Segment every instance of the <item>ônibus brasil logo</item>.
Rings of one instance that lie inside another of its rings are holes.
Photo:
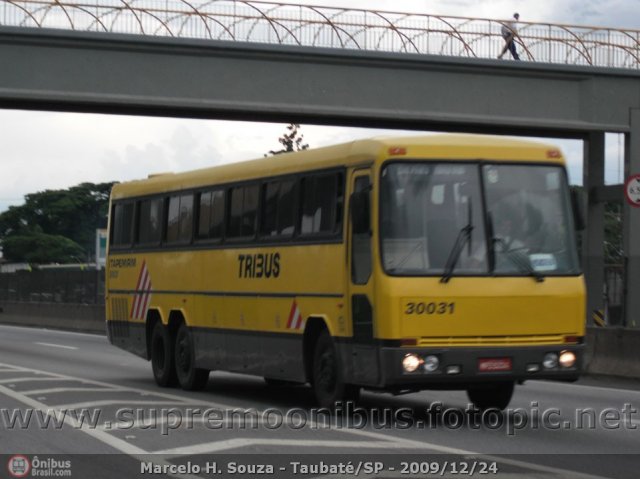
[[[7,467],[8,467],[8,471],[12,477],[21,478],[26,477],[29,473],[31,469],[31,465],[29,459],[22,455],[14,455],[9,459]]]

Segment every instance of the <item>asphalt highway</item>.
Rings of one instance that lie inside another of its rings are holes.
[[[304,386],[270,387],[260,378],[213,371],[205,392],[158,388],[153,380],[149,363],[109,345],[103,336],[7,326],[0,326],[0,454],[7,458],[17,454],[30,458],[73,454],[79,469],[92,471],[92,478],[148,476],[139,464],[148,464],[146,472],[161,472],[168,477],[432,477],[484,476],[534,478],[637,478],[640,465],[640,382],[588,377],[572,384],[532,381],[517,387],[510,407],[504,414],[472,412],[464,392],[430,391],[399,396],[366,392],[354,408],[331,415],[315,408],[310,388]],[[351,462],[355,469],[304,470],[307,463],[332,462]],[[217,459],[220,465],[178,471],[174,466],[190,461],[204,464]],[[228,469],[229,460],[262,465],[256,469]],[[286,463],[287,467],[270,472],[266,464]],[[371,472],[366,466],[377,461],[385,469]],[[7,471],[0,463],[0,478]]]

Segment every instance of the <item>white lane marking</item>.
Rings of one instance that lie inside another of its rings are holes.
[[[291,447],[315,447],[338,448],[351,448],[360,449],[364,448],[381,449],[407,449],[407,445],[394,442],[385,441],[381,442],[361,441],[310,440],[280,439],[264,439],[239,438],[233,439],[193,445],[158,451],[154,451],[153,454],[157,454],[169,459],[186,454],[190,455],[195,454],[208,454],[225,450],[260,445]]]
[[[7,364],[0,364],[0,367],[10,369],[16,372],[34,372],[31,370],[23,367]],[[44,373],[36,373],[39,374],[46,374]]]
[[[521,468],[543,472],[557,474],[561,477],[570,477],[574,479],[608,479],[602,476],[597,476],[580,473],[576,471],[548,466],[541,465],[520,460],[510,459],[494,455],[470,451],[438,445],[436,444],[389,436],[377,432],[353,429],[349,430],[339,429],[339,431],[380,439],[385,437],[386,440],[395,439],[400,447],[415,448],[423,447],[426,453],[429,450],[436,450],[443,453],[461,455],[466,459],[478,458],[489,461],[494,461],[499,463],[512,465]]]
[[[55,344],[54,343],[38,342],[34,342],[34,344],[50,347],[52,347],[70,350],[77,350],[80,348],[71,346]]]
[[[237,424],[241,427],[246,424],[257,425],[272,425],[267,419],[250,416],[243,420],[239,417],[217,419],[219,418],[211,419],[207,417],[198,415],[194,417],[187,416],[184,421],[181,421],[176,429],[184,428],[191,429],[194,425],[215,422],[216,428],[223,429]],[[104,430],[110,430],[148,428],[151,424],[155,430],[167,424],[169,424],[173,430],[176,419],[166,416],[161,417],[119,422],[100,425],[98,427]]]
[[[69,387],[57,387],[59,388],[41,389],[36,390],[18,391],[22,394],[27,396],[41,394],[50,394],[68,392],[115,392],[128,391],[123,388],[106,388],[102,387],[98,388],[91,388]]]
[[[415,441],[375,432],[354,429],[330,428],[332,431],[354,435],[366,436],[380,439],[384,442],[394,443],[406,446],[413,445],[426,450],[434,450],[490,460],[512,465],[522,468],[549,473],[559,474],[563,477],[571,477],[577,479],[608,479],[603,477],[579,473],[576,471],[540,465],[523,461],[507,459],[487,454],[444,446],[432,443]],[[67,380],[74,380],[89,384],[101,385],[107,387],[118,387],[115,385],[96,381],[92,381],[34,369],[20,368],[21,370],[39,374],[45,374]],[[176,400],[183,405],[193,405],[194,403],[188,402],[182,397],[164,393],[157,393],[145,390],[132,388],[128,390]],[[226,409],[236,409],[238,408],[209,402],[200,402],[196,405],[206,405]],[[0,392],[9,391],[13,397],[22,397],[26,400],[36,402],[28,398],[0,385]],[[116,438],[100,428],[91,431],[110,438]],[[220,446],[222,446],[236,440],[220,441]],[[0,363],[0,367],[13,367],[13,365]],[[198,445],[187,447],[191,450]],[[48,407],[41,403],[37,403],[46,408]],[[128,447],[131,444],[124,442]]]
[[[249,427],[255,428],[266,425],[272,427],[274,422],[262,417],[257,417],[261,412],[255,411],[256,415],[237,416],[218,418],[219,417],[209,418],[204,415],[194,414],[191,416],[187,415],[184,421],[176,423],[177,419],[166,415],[161,417],[145,418],[133,421],[125,420],[121,422],[107,423],[97,426],[104,430],[116,430],[123,429],[130,430],[142,428],[149,429],[151,425],[155,430],[167,424],[173,429],[192,429],[195,425],[215,423],[215,428],[208,427],[209,430],[214,429],[231,429],[235,424],[242,429]],[[327,426],[318,427],[314,422],[310,421],[309,428],[314,427],[318,430],[329,431],[333,431],[337,430]],[[295,420],[284,417],[283,424],[291,424],[296,425]],[[390,436],[385,436],[385,442],[393,441],[398,442],[398,440]],[[408,441],[402,440],[404,444]],[[366,431],[364,435],[368,435]]]
[[[163,458],[150,458],[149,452],[128,442],[106,432],[93,428],[86,423],[82,423],[67,415],[64,415],[64,422],[73,428],[80,431],[109,446],[142,462],[151,462],[162,465],[171,465]],[[40,402],[0,385],[0,393],[33,408],[53,417],[58,412]],[[169,476],[184,479],[202,479],[198,476],[192,475],[180,475],[168,474]]]
[[[106,341],[107,339],[105,335],[100,333],[85,333],[69,331],[65,331],[45,328],[39,328],[26,326],[10,325],[0,325],[0,329],[16,329],[24,332],[28,331],[45,332],[48,334],[53,333],[61,335],[65,335],[86,336],[94,338],[102,338]]]
[[[480,453],[472,451],[435,444],[434,443],[422,442],[398,437],[381,433],[360,429],[354,429],[334,428],[332,427],[328,429],[355,435],[363,436],[384,441],[392,441],[407,447],[417,448],[421,448],[438,451],[442,453],[464,455],[480,455]],[[311,421],[310,420],[309,427],[312,428],[325,429],[321,426],[319,426],[317,422]]]
[[[0,384],[9,384],[25,382],[38,381],[60,381],[60,378],[50,377],[21,377],[17,378],[7,379],[0,380]]]
[[[73,428],[79,430],[112,447],[117,450],[129,455],[142,454],[146,454],[148,451],[136,447],[114,436],[99,430],[95,430],[86,424],[80,422],[68,415],[63,415],[63,421]],[[25,396],[10,389],[0,385],[0,393],[5,395],[44,413],[53,417],[56,412],[53,408],[32,398]]]
[[[67,404],[54,405],[50,407],[60,410],[68,410],[79,409],[122,404],[131,405],[147,405],[151,407],[155,406],[172,405],[184,406],[184,403],[178,403],[175,401],[164,401],[142,400],[135,400],[120,399],[116,400],[109,400],[91,401]]]
[[[20,372],[20,370],[5,368],[7,369],[3,368],[4,369],[0,369],[0,373],[11,372]]]
[[[124,390],[138,393],[144,396],[149,395],[174,401],[182,405],[192,406],[205,405],[212,408],[229,409],[235,409],[238,407],[209,401],[194,401],[188,398],[158,391],[159,390],[150,390],[138,388],[125,387]],[[19,368],[23,371],[38,374],[46,375],[50,378],[40,380],[63,380],[74,381],[90,385],[101,386],[108,388],[120,387],[120,386],[108,383],[76,377],[56,373],[33,369]],[[0,363],[0,367],[11,367],[12,365]],[[5,382],[11,383],[13,380],[0,380],[0,383]],[[24,381],[29,381],[29,378],[25,378]]]

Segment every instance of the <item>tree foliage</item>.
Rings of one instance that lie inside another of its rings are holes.
[[[31,194],[25,196],[25,204],[11,207],[0,215],[0,242],[4,258],[10,261],[19,261],[45,263],[50,262],[63,263],[85,261],[94,253],[95,229],[106,227],[109,194],[114,183],[110,182],[97,184],[85,183],[63,190],[47,190]]]
[[[4,256],[15,261],[21,261],[38,264],[55,262],[58,263],[76,263],[85,261],[85,251],[75,242],[63,236],[57,235],[50,235],[43,233],[34,233],[26,235],[17,235],[6,237],[2,242]]]
[[[288,131],[283,134],[278,140],[283,147],[281,150],[270,150],[268,154],[275,155],[289,152],[305,150],[309,148],[308,144],[303,143],[304,139],[304,135],[300,133],[300,125],[292,123],[286,126]]]
[[[619,201],[615,202],[606,202],[604,212],[604,223],[605,231],[604,246],[605,264],[620,265],[624,263],[622,220],[622,202]]]

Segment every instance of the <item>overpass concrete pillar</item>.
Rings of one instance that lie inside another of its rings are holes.
[[[623,209],[623,242],[626,259],[625,276],[625,292],[624,325],[631,327],[640,327],[640,208],[631,206],[625,199]],[[625,179],[634,174],[640,174],[640,109],[630,109],[630,132],[625,135]]]
[[[590,132],[584,144],[583,167],[583,184],[587,196],[586,229],[583,235],[582,255],[587,293],[587,324],[592,324],[593,311],[603,309],[604,265],[604,203],[597,200],[597,192],[604,184],[605,132]]]

